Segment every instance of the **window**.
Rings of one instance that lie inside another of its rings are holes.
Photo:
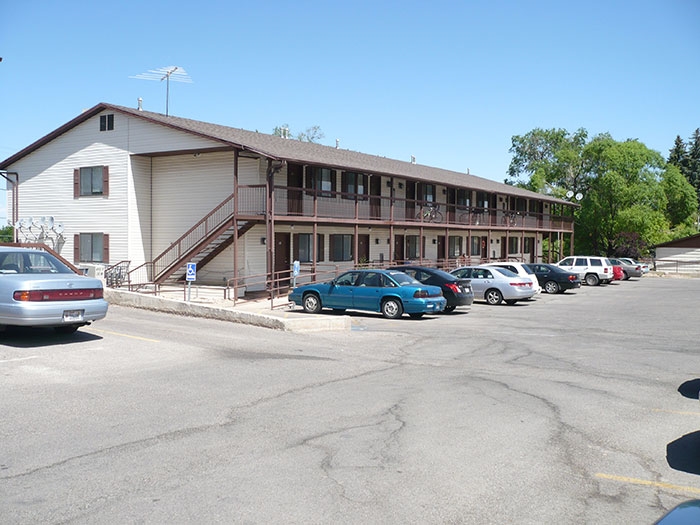
[[[95,166],[91,167],[82,167],[74,170],[74,198],[98,195],[108,197],[109,189],[109,170],[108,166]]]
[[[490,206],[490,194],[486,192],[477,191],[476,202],[476,206],[485,208],[489,208]]]
[[[458,189],[456,195],[456,205],[461,206],[470,207],[470,200],[471,190]]]
[[[459,257],[463,253],[462,248],[462,236],[450,236],[448,242],[448,258],[454,258]]]
[[[361,196],[367,195],[368,192],[367,175],[359,173],[349,172],[342,172],[341,177],[341,191],[345,194],[351,194],[341,196],[346,199],[354,199],[356,195]]]
[[[301,262],[313,262],[313,234],[307,233],[299,234],[294,235],[294,260],[297,260]],[[316,261],[322,261],[324,248],[323,239],[323,234],[317,234],[317,254]]]
[[[406,238],[406,255],[407,259],[416,259],[421,258],[420,241],[420,237],[417,235],[407,235]]]
[[[533,251],[534,239],[530,237],[526,237],[525,236],[524,241],[523,253],[533,253]]]
[[[107,263],[109,260],[109,238],[108,234],[98,233],[81,233],[74,236],[74,258],[76,262],[92,262]]]
[[[481,241],[480,237],[473,236],[472,238],[471,236],[471,255],[476,256],[480,256],[481,252]]]
[[[100,115],[100,131],[106,131],[114,129],[114,114],[110,114],[106,115]]]
[[[349,234],[332,234],[330,237],[330,261],[349,261],[353,260],[353,236]]]
[[[336,171],[327,168],[313,167],[307,167],[306,180],[306,188],[310,190],[315,190],[322,193],[319,195],[328,197],[333,196],[332,193],[336,191]]]
[[[435,193],[436,195],[436,186],[432,184],[422,183],[419,185],[420,196],[419,200],[430,202],[435,202],[436,200]]]
[[[519,253],[519,240],[521,240],[517,237],[509,237],[508,242],[508,253],[511,254]]]

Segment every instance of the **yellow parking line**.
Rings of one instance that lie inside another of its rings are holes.
[[[161,341],[152,339],[121,333],[104,330],[94,330],[93,328],[92,332],[93,331],[100,333],[108,334],[133,339],[149,342],[159,343]]]
[[[658,482],[640,479],[601,473],[597,473],[595,476],[602,479],[606,479],[619,482],[639,485],[643,485],[667,489],[675,491],[679,491],[688,492],[696,494],[700,494],[700,488],[685,486],[670,484],[671,483]]]
[[[700,416],[700,412],[685,411],[681,411],[662,409],[652,409],[652,411],[657,412],[661,412],[674,414],[683,415],[695,415]]]

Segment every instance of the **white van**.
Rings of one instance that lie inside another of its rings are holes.
[[[610,283],[613,279],[613,268],[611,263],[606,257],[592,256],[571,256],[560,261],[555,264],[565,270],[578,274],[580,279],[588,285],[593,286]]]

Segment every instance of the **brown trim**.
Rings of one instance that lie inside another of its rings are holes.
[[[102,262],[108,265],[109,261],[110,252],[109,247],[109,234],[103,233],[103,247]]]
[[[73,178],[73,198],[75,199],[79,199],[80,197],[80,170],[81,169],[78,168],[74,169]]]
[[[80,262],[80,235],[78,234],[74,234],[73,239],[74,244],[73,249],[73,255],[74,263],[77,264]]]
[[[109,166],[103,166],[102,171],[103,196],[108,198],[109,194]]]

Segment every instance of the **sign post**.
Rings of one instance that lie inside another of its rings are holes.
[[[191,262],[187,264],[186,278],[187,284],[187,302],[189,302],[191,297],[191,283],[196,280],[196,263]]]

